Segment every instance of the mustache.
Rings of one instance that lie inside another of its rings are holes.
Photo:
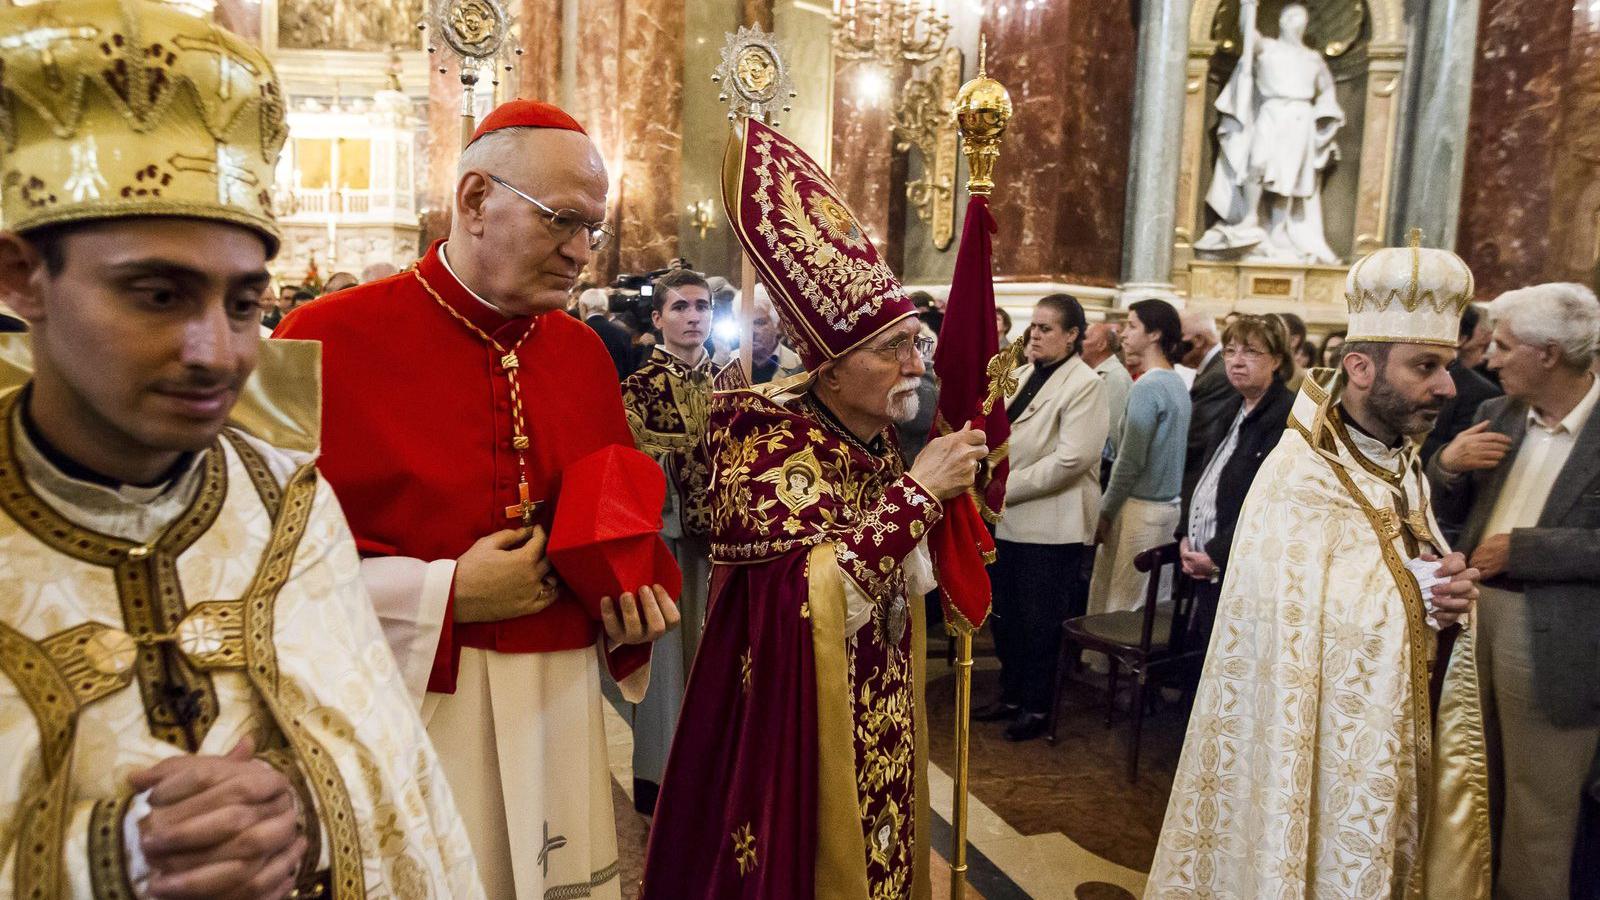
[[[247,375],[237,371],[224,371],[200,369],[192,369],[182,377],[161,379],[151,384],[151,389],[161,392],[180,393],[203,393],[229,389],[236,390],[242,387]]]
[[[891,396],[898,396],[910,393],[915,393],[920,384],[920,378],[914,377],[906,377],[899,380],[891,391]]]

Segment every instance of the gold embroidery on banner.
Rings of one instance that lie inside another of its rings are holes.
[[[750,822],[735,830],[731,836],[733,847],[733,851],[741,876],[746,875],[757,867],[757,852]]]

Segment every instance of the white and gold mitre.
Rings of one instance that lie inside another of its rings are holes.
[[[236,223],[262,233],[274,253],[280,238],[271,206],[273,172],[286,135],[285,106],[271,65],[259,50],[213,23],[192,5],[148,0],[49,0],[40,4],[0,9],[0,226],[15,231],[84,220],[153,215],[196,217]]]
[[[1347,340],[1430,344],[1457,347],[1461,314],[1474,297],[1474,279],[1464,260],[1450,251],[1420,247],[1420,231],[1412,229],[1407,247],[1379,249],[1358,261],[1348,273],[1346,293],[1349,315]]]

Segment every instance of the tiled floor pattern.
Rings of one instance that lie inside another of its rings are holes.
[[[970,872],[967,899],[1120,900],[1141,895],[1182,739],[1183,713],[1175,704],[1161,705],[1147,717],[1138,784],[1127,781],[1124,768],[1128,733],[1125,711],[1110,730],[1104,724],[1104,685],[1087,679],[1070,681],[1057,746],[1039,740],[1015,745],[1002,740],[1003,725],[976,723],[972,729],[969,808]],[[950,809],[952,804],[954,674],[941,657],[929,660],[930,792],[935,821],[934,899],[949,900]],[[640,878],[648,821],[631,809],[631,729],[608,703],[606,721],[617,814],[624,897],[630,897]],[[997,688],[997,665],[980,640],[974,678],[974,705],[985,703]]]

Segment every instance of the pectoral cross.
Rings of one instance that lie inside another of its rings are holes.
[[[529,485],[525,481],[518,484],[518,502],[505,508],[505,518],[512,520],[521,519],[524,527],[531,527],[533,523],[533,516],[543,503],[531,500]]]

